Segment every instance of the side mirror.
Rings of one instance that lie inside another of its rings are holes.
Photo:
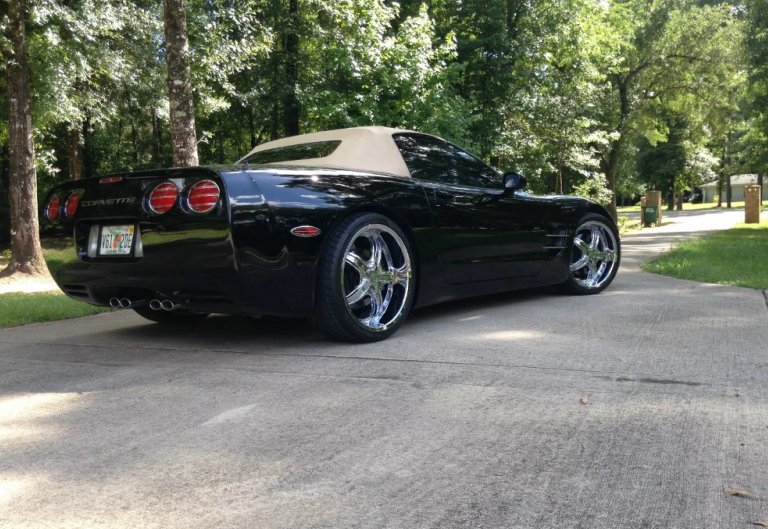
[[[512,192],[523,189],[527,184],[527,179],[518,173],[512,172],[504,174],[503,179],[503,183],[505,190]]]

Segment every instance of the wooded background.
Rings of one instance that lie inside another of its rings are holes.
[[[499,169],[523,172],[537,193],[579,193],[610,205],[613,199],[633,199],[647,186],[678,194],[700,183],[737,173],[768,173],[768,0],[745,0],[732,4],[709,0],[269,0],[166,0],[165,28],[163,0],[27,0],[0,0],[1,47],[6,75],[16,62],[8,7],[23,7],[27,43],[38,194],[61,180],[174,164],[170,132],[168,57],[174,43],[168,37],[169,4],[179,5],[187,20],[189,88],[193,99],[192,131],[201,164],[233,162],[261,142],[301,132],[370,124],[402,127],[436,134],[469,148]],[[0,245],[9,239],[9,184],[8,75],[0,81]]]

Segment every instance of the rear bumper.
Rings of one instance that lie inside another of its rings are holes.
[[[139,258],[91,258],[87,256],[87,233],[93,223],[86,220],[78,223],[73,243],[48,257],[53,276],[60,288],[71,298],[97,305],[108,306],[111,298],[126,298],[135,303],[147,303],[152,299],[166,299],[192,311],[203,312],[302,316],[311,314],[314,267],[297,263],[285,252],[278,261],[253,258],[246,259],[234,248],[228,223],[207,223],[206,228],[157,231],[155,226],[139,223],[139,232],[143,248],[143,256]]]

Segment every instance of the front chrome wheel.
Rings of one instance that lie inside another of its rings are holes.
[[[353,235],[345,251],[341,274],[341,289],[349,312],[359,325],[371,332],[384,332],[403,317],[411,289],[412,267],[411,260],[405,241],[391,228],[383,224],[371,224],[363,227]]]
[[[580,222],[575,232],[569,265],[569,279],[559,286],[564,290],[574,294],[595,294],[605,289],[613,281],[618,269],[620,258],[620,244],[617,231],[608,218],[595,214],[587,214]]]

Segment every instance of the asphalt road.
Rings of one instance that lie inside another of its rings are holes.
[[[546,291],[506,294],[418,311],[390,341],[354,347],[325,341],[302,322],[217,317],[188,329],[170,329],[146,323],[130,311],[0,331],[0,527],[5,528],[405,528],[747,528],[750,522],[768,518],[768,308],[761,292],[671,279],[639,272],[637,264],[678,238],[734,224],[744,213],[706,213],[625,238],[626,260],[613,287],[597,297],[565,297]],[[725,488],[741,488],[751,496],[727,496]]]

